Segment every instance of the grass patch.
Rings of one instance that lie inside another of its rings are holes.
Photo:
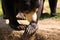
[[[3,14],[1,3],[1,0],[0,1],[0,18]]]
[[[48,2],[48,0],[44,0],[47,2]]]
[[[60,20],[60,9],[57,9],[57,16],[54,17],[57,19],[59,18]]]
[[[1,16],[3,12],[2,11],[1,0],[0,1],[0,16]]]
[[[39,19],[41,20],[51,18],[55,19],[59,19],[60,21],[60,13],[57,13],[57,16],[51,17],[52,16],[48,13],[45,14],[44,12],[43,16],[42,14]]]
[[[58,13],[60,13],[60,9],[58,7],[57,12]]]

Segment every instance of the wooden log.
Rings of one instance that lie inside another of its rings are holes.
[[[0,40],[60,40],[60,31],[56,29],[53,30],[46,29],[44,28],[44,29],[40,29],[40,26],[37,26],[38,27],[38,30],[36,31],[36,33],[34,33],[34,35],[31,36],[30,37],[29,36],[24,36],[28,34],[25,34],[23,36],[24,30],[21,30],[21,31],[16,31],[16,30],[14,30],[12,28],[10,28],[8,24],[6,24],[4,19],[0,19]],[[39,25],[39,24],[38,24]],[[28,37],[29,37],[29,38]]]

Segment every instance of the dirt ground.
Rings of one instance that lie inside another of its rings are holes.
[[[25,40],[60,40],[60,21],[54,20],[56,19],[49,18],[48,19],[40,20],[39,20],[37,25],[38,29],[34,35],[32,36],[30,37],[32,38],[26,38],[29,36],[25,37],[25,39],[23,38]],[[0,19],[0,40],[22,40],[21,37],[23,35],[24,31],[17,31],[10,28],[8,24],[6,24],[4,19]],[[23,21],[20,22],[23,23],[24,22],[25,23],[29,23],[26,21],[21,22]],[[26,35],[26,34],[25,33],[25,35]]]

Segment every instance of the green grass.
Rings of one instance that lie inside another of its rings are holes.
[[[47,2],[48,2],[48,0],[44,0]]]
[[[60,9],[57,9],[57,13],[60,13]]]
[[[60,20],[60,9],[57,9],[57,16],[55,16],[56,20],[58,17]]]
[[[1,0],[0,1],[0,17],[1,17],[3,12],[2,11]]]

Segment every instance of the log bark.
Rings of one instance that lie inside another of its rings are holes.
[[[44,28],[44,29],[41,29],[39,28],[40,26],[37,26],[38,27],[38,30],[36,31],[36,33],[34,33],[35,34],[29,37],[29,36],[26,36],[27,34],[24,34],[24,30],[18,31],[12,29],[12,28],[9,27],[9,25],[5,23],[5,20],[4,19],[0,19],[0,40],[60,40],[60,31],[55,29],[54,30],[49,30]],[[39,24],[38,25],[39,25]],[[55,31],[54,31],[55,30]]]

